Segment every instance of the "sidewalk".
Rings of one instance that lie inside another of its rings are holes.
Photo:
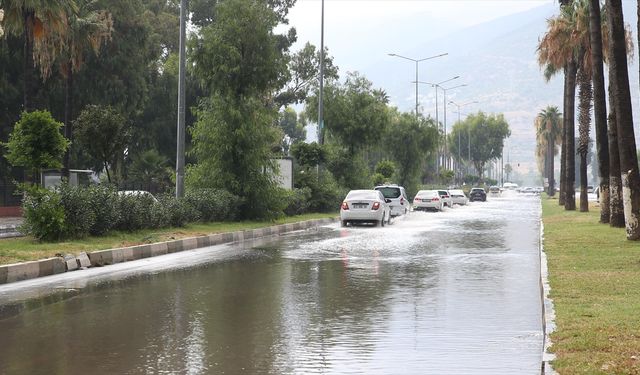
[[[0,239],[3,238],[18,237],[23,235],[18,231],[18,227],[23,223],[23,217],[0,217]]]

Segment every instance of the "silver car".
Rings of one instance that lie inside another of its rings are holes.
[[[440,196],[436,190],[419,190],[416,194],[413,201],[413,207],[414,211],[425,210],[430,210],[441,211],[443,207],[444,203]]]
[[[361,223],[372,223],[378,226],[384,226],[385,222],[390,223],[391,216],[389,204],[390,200],[384,198],[382,192],[375,190],[353,190],[348,193],[341,206],[340,213],[341,225],[344,227],[350,224]]]
[[[466,205],[468,201],[467,197],[463,191],[458,189],[453,189],[455,190],[449,190],[450,195],[452,203],[452,204],[465,205]]]

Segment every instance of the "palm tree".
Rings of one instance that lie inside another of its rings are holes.
[[[555,193],[554,164],[554,158],[557,153],[557,145],[563,141],[561,137],[562,131],[561,121],[562,115],[556,106],[548,106],[537,115],[535,122],[537,136],[540,147],[544,154],[546,176],[548,180],[548,195],[552,197]]]
[[[76,8],[73,0],[0,0],[0,7],[5,13],[0,25],[6,33],[22,37],[24,42],[23,49],[23,68],[24,72],[23,89],[23,104],[26,111],[33,109],[32,97],[33,93],[33,68],[37,60],[38,63],[51,60],[53,56],[34,55],[34,47],[46,41],[51,34],[62,35],[67,31],[66,14]],[[55,45],[55,49],[46,49],[47,53],[51,52],[56,53],[59,49],[59,45]]]
[[[589,10],[590,18],[589,22],[592,66],[593,99],[594,103],[594,114],[596,138],[596,150],[598,161],[600,181],[599,180],[600,223],[608,223],[610,212],[609,189],[609,153],[607,129],[607,115],[605,91],[603,64],[604,60],[603,53],[603,39],[600,0],[589,0],[590,6]]]
[[[574,153],[575,145],[574,124],[575,116],[574,111],[575,103],[576,76],[578,68],[573,37],[573,30],[574,16],[573,7],[565,5],[561,7],[561,15],[547,20],[548,30],[541,40],[538,47],[538,63],[545,68],[545,76],[547,80],[562,69],[564,72],[563,139],[561,163],[561,192],[559,202],[564,205],[566,210],[575,210],[575,192],[574,188],[575,174],[575,157]]]
[[[614,109],[616,116],[616,122],[623,193],[623,201],[625,216],[626,237],[630,240],[640,240],[640,178],[637,160],[629,82],[627,59],[627,46],[621,0],[606,0],[607,14],[610,27],[609,35],[611,40],[610,57],[610,67],[614,83],[613,87]]]
[[[83,67],[85,53],[89,48],[97,55],[99,54],[100,46],[111,38],[111,34],[113,30],[113,21],[110,13],[104,10],[96,10],[97,0],[76,0],[78,7],[76,13],[69,14],[69,30],[63,43],[64,49],[62,67],[61,71],[66,77],[65,90],[65,97],[64,132],[67,139],[72,140],[73,100],[73,75]],[[64,156],[64,173],[68,176],[70,150]]]

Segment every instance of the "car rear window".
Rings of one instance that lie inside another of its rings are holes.
[[[378,193],[374,191],[370,191],[363,190],[359,191],[350,191],[346,198],[349,199],[377,199],[378,197]]]
[[[425,197],[429,197],[438,196],[438,193],[435,191],[419,191],[416,195],[416,196]]]
[[[400,188],[396,187],[380,187],[375,189],[378,190],[382,193],[385,198],[389,198],[391,199],[400,197],[401,193]]]

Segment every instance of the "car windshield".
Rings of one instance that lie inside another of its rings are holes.
[[[346,199],[375,199],[379,198],[378,194],[376,191],[366,190],[356,190],[354,191],[350,191],[347,196]]]
[[[475,192],[482,192],[485,191],[481,188],[474,188],[470,191]]]
[[[385,198],[396,198],[400,197],[401,193],[400,188],[396,187],[379,187],[375,189],[378,190],[382,193]]]
[[[450,194],[455,195],[464,195],[463,191],[461,190],[450,190]]]
[[[446,191],[438,191],[438,194],[443,195],[448,195],[450,194]]]

